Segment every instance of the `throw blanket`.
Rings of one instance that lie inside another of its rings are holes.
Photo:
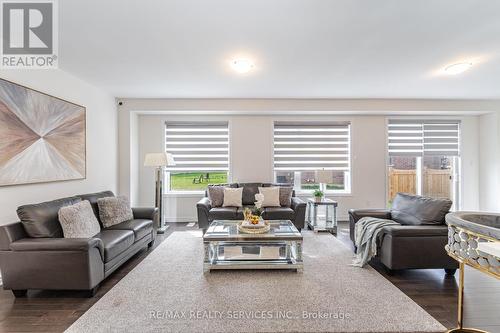
[[[393,225],[399,225],[398,223],[391,220],[369,217],[363,217],[355,224],[355,243],[357,250],[355,257],[353,260],[352,266],[364,267],[377,253],[377,244],[378,240],[381,236],[382,227]]]

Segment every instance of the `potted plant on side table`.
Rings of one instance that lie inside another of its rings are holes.
[[[315,199],[316,202],[321,202],[324,196],[324,192],[319,189],[315,189],[313,193],[313,195]]]

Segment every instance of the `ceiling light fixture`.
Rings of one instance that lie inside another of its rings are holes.
[[[452,75],[456,75],[464,72],[472,67],[472,63],[468,62],[464,62],[460,63],[456,63],[448,66],[444,69],[446,73],[447,74]]]
[[[236,59],[231,62],[231,67],[237,72],[243,74],[248,72],[254,68],[254,64],[251,60],[247,59]]]

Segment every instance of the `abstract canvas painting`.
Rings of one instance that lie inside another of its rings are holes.
[[[81,179],[86,178],[86,127],[85,123],[86,111],[84,107],[28,88],[5,80],[0,79],[0,186]]]

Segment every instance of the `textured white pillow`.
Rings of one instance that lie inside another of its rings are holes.
[[[223,207],[242,207],[242,196],[243,188],[224,188],[224,192]]]
[[[88,200],[85,200],[72,205],[60,208],[58,212],[58,218],[62,228],[64,237],[67,238],[90,238],[100,232],[100,225]]]
[[[279,187],[259,187],[259,193],[263,195],[264,196],[264,200],[262,206],[263,207],[280,207],[280,191]]]
[[[98,198],[97,200],[100,218],[104,228],[107,228],[120,223],[133,219],[133,215],[128,198],[124,196],[120,196],[116,197],[110,197]]]

